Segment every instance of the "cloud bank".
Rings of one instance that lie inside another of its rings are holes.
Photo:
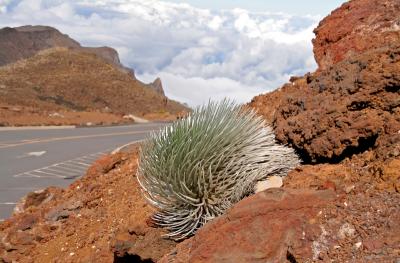
[[[152,81],[157,75],[162,78],[166,93],[169,97],[188,103],[193,106],[206,102],[209,98],[218,99],[229,97],[241,102],[249,101],[253,96],[276,88],[286,82],[291,75],[301,75],[316,68],[312,52],[311,40],[313,36],[312,31],[321,17],[303,16],[294,16],[282,13],[252,12],[241,9],[213,11],[193,7],[187,4],[178,4],[152,0],[97,0],[0,0],[0,26],[17,26],[29,24],[34,25],[38,24],[53,26],[85,45],[92,46],[110,46],[117,49],[124,64],[134,68],[139,80]]]

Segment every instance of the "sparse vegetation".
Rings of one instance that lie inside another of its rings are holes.
[[[154,134],[144,144],[141,151],[138,178],[140,184],[144,191],[146,198],[160,211],[154,215],[154,219],[158,225],[165,227],[170,231],[169,237],[175,239],[182,239],[193,234],[208,221],[220,215],[228,208],[254,191],[254,186],[257,181],[272,175],[286,175],[288,171],[298,164],[298,158],[292,149],[275,143],[275,138],[270,128],[265,126],[264,121],[251,110],[244,109],[232,102],[225,100],[220,103],[211,102],[207,105],[196,109],[186,118],[177,122],[158,133]]]

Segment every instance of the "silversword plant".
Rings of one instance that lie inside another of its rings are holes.
[[[276,143],[273,132],[254,111],[245,109],[230,101],[225,100],[219,103],[210,102],[206,105],[196,109],[186,118],[176,122],[157,133],[153,133],[141,148],[138,176],[138,180],[148,201],[156,207],[158,211],[153,218],[158,225],[165,227],[170,231],[168,236],[173,239],[182,239],[193,234],[203,225],[210,220],[222,214],[227,209],[244,197],[252,193],[257,182],[271,175],[284,176],[299,163],[299,159],[292,149]]]

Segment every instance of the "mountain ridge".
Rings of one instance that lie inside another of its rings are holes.
[[[0,67],[17,61],[21,59],[25,59],[34,56],[39,52],[50,48],[59,47],[63,47],[95,54],[107,62],[112,64],[135,79],[136,79],[134,70],[123,65],[120,60],[118,52],[114,48],[106,46],[98,47],[89,47],[83,46],[77,41],[53,27],[41,25],[24,25],[26,26],[12,27],[7,27],[0,29]],[[152,82],[148,84],[142,83],[164,95],[162,84],[154,86]]]

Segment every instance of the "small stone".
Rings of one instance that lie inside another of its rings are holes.
[[[356,186],[353,185],[345,187],[345,191],[347,195],[348,194],[354,190],[356,188],[354,187]]]
[[[364,244],[363,245],[367,250],[372,251],[380,249],[384,246],[384,241],[379,239],[366,239],[368,240],[364,240]]]
[[[257,182],[256,186],[255,187],[255,191],[256,193],[264,191],[271,188],[278,188],[282,187],[283,183],[282,177],[278,176],[271,176],[266,180],[265,180]]]
[[[70,216],[71,212],[63,209],[62,207],[55,207],[46,214],[45,218],[49,221],[53,221],[53,222],[68,218]]]
[[[33,226],[38,220],[37,216],[30,214],[29,214],[25,216],[16,224],[16,229],[23,231],[27,230],[32,228]]]
[[[319,188],[322,190],[326,189],[330,189],[334,191],[336,191],[336,184],[333,182],[329,180],[325,181],[323,185]]]
[[[358,242],[354,244],[354,246],[357,250],[358,249],[361,247],[362,243],[363,242]]]
[[[338,233],[338,237],[341,239],[343,239],[347,237],[351,237],[354,236],[356,230],[355,230],[354,226],[348,223],[344,223],[340,228]]]

